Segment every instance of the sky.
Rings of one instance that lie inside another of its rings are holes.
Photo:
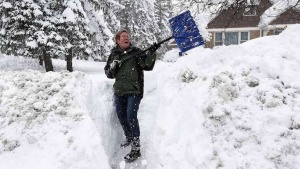
[[[104,62],[95,62],[74,60],[74,73],[67,73],[63,60],[53,60],[55,72],[45,73],[44,67],[39,66],[37,60],[8,56],[0,54],[0,166],[4,169],[106,169],[114,168],[123,169],[179,169],[188,168],[193,169],[222,168],[226,169],[241,168],[253,169],[262,168],[283,168],[296,169],[300,164],[300,57],[298,49],[300,45],[300,24],[289,27],[279,35],[258,38],[239,45],[219,46],[212,49],[198,47],[189,51],[182,57],[178,57],[178,50],[168,51],[162,60],[157,61],[153,71],[145,72],[145,92],[138,114],[141,132],[141,149],[142,157],[130,164],[123,161],[123,157],[131,148],[120,148],[120,143],[125,139],[113,106],[113,95],[112,86],[115,80],[107,79],[103,71]]]

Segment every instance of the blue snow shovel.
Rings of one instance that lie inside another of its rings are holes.
[[[204,44],[204,42],[194,21],[192,15],[191,17],[190,11],[186,11],[186,12],[180,14],[170,19],[169,21],[172,32],[172,36],[171,36],[164,40],[155,44],[157,46],[159,46],[164,43],[174,38],[176,42],[179,49],[180,49],[181,53],[185,52],[198,46],[200,46]],[[131,57],[129,57],[123,60],[119,61],[119,66],[126,61],[147,51],[151,50],[154,46],[152,46],[148,48]]]
[[[204,44],[204,42],[194,21],[190,13],[190,11],[187,11],[175,17],[170,19],[169,21],[172,31],[173,34],[172,38],[174,38],[180,51],[183,53],[198,46],[200,46]]]

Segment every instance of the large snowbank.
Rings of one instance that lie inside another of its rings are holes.
[[[58,73],[42,73],[30,70],[31,71],[0,71],[0,165],[6,169],[28,168],[33,169],[40,169],[69,168],[76,169],[109,168],[108,160],[101,144],[102,140],[97,130],[88,113],[86,106],[87,96],[90,92],[91,81],[81,72],[69,73],[64,72]]]
[[[157,154],[156,159],[157,163],[151,168],[229,168],[297,168],[300,164],[300,75],[300,57],[298,49],[300,45],[300,25],[287,28],[281,35],[261,38],[236,46],[223,46],[213,50],[200,48],[195,49],[188,55],[180,58],[161,75],[158,84],[160,94],[160,102],[157,114],[155,130],[153,134],[153,144]]]

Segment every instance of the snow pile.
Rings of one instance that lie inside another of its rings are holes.
[[[179,54],[180,50],[178,49],[173,49],[171,50],[166,52],[163,58],[161,59],[165,62],[174,62],[179,58]]]
[[[69,168],[76,169],[109,168],[107,157],[101,144],[102,141],[98,132],[88,114],[86,106],[87,97],[90,93],[91,82],[84,74],[79,72],[69,73],[64,72],[58,73],[41,73],[37,71],[0,71],[0,126],[1,130],[0,135],[0,166],[4,166],[5,169],[28,168],[33,169],[48,169],[61,168],[65,169]]]
[[[189,55],[180,58],[159,77],[158,90],[161,94],[157,115],[155,129],[153,133],[153,148],[157,151],[153,154],[156,164],[152,163],[152,168],[220,168],[288,168],[297,168],[300,164],[300,81],[299,77],[300,67],[300,58],[298,53],[300,33],[300,26],[296,25],[289,28],[278,36],[260,38],[237,46],[222,46],[214,50],[199,48],[193,50]]]

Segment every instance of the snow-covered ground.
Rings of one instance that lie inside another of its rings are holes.
[[[120,149],[119,145],[124,137],[113,107],[112,87],[113,81],[105,77],[103,70],[105,63],[74,60],[75,73],[64,72],[65,62],[58,60],[53,60],[56,72],[44,73],[44,68],[39,66],[35,60],[0,55],[0,169],[72,169],[145,168],[149,169],[222,168],[230,169],[239,168],[282,168],[297,169],[300,165],[300,57],[298,49],[300,45],[300,24],[289,28],[277,36],[271,36],[255,39],[237,46],[223,46],[212,49],[197,48],[190,51],[184,57],[178,58],[176,50],[168,52],[163,61],[158,61],[153,71],[145,73],[145,96],[141,103],[138,117],[140,121],[142,150],[142,158],[128,165],[122,161],[122,155],[127,153],[129,149]]]

